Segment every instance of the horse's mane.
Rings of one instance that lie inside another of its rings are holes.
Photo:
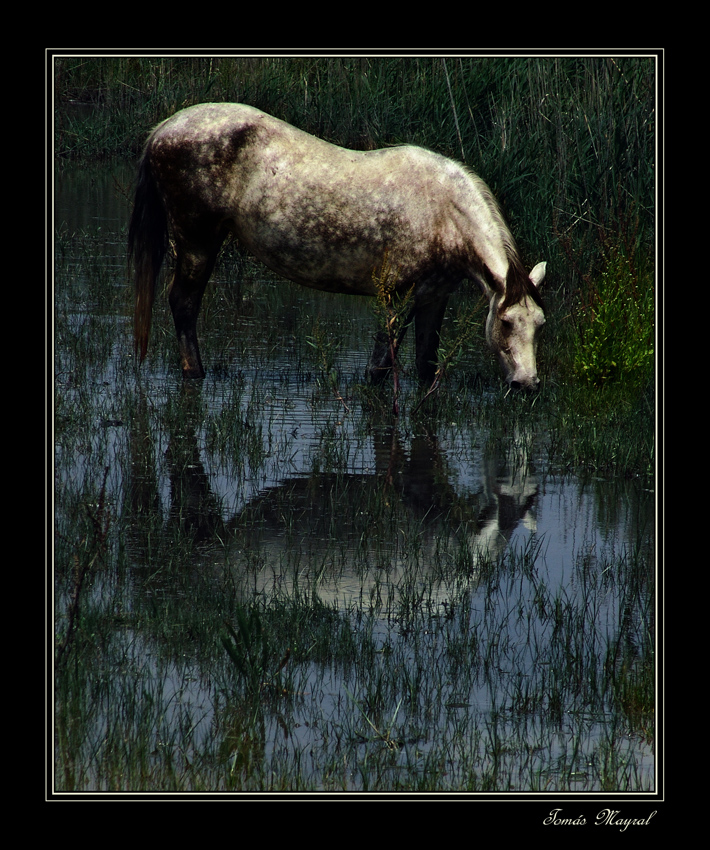
[[[538,287],[534,285],[524,267],[514,244],[511,251],[507,253],[509,264],[506,279],[506,288],[505,297],[499,308],[502,312],[508,307],[521,301],[527,297],[531,297],[534,302],[542,308],[543,304]]]
[[[508,268],[505,285],[505,296],[499,308],[502,311],[530,296],[538,306],[542,307],[542,300],[538,289],[532,282],[521,260],[516,243],[506,223],[497,201],[486,183],[472,171],[467,168],[466,170],[476,186],[478,191],[488,207],[492,217],[497,226],[508,263]]]

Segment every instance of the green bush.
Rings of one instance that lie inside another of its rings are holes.
[[[577,331],[574,350],[574,367],[577,375],[593,386],[603,386],[613,383],[624,383],[627,387],[640,388],[653,378],[654,366],[654,286],[652,273],[639,273],[630,260],[620,252],[614,252],[608,259],[605,270],[593,280],[580,300],[576,315]]]

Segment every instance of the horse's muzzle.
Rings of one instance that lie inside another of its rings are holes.
[[[534,391],[539,388],[540,381],[538,377],[534,376],[523,381],[512,379],[509,384],[511,389],[516,390]]]

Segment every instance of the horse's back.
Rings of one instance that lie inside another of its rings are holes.
[[[209,171],[232,167],[255,179],[264,179],[277,186],[281,180],[301,180],[301,185],[338,188],[348,187],[355,196],[360,188],[370,196],[378,186],[391,196],[405,191],[415,198],[426,182],[441,188],[446,181],[461,180],[465,170],[453,161],[431,151],[411,145],[396,146],[370,151],[358,151],[344,148],[321,139],[248,105],[230,103],[198,104],[179,111],[156,127],[147,143],[151,158],[157,164],[168,155]]]

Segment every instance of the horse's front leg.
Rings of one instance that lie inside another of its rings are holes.
[[[391,348],[389,339],[387,333],[383,331],[378,331],[375,336],[375,344],[366,369],[366,379],[371,383],[375,385],[381,384],[392,368]]]
[[[374,385],[380,384],[393,368],[393,359],[396,358],[399,347],[403,340],[415,314],[415,309],[411,309],[398,331],[395,337],[385,331],[378,331],[375,336],[375,345],[366,370],[366,379]]]
[[[205,374],[201,359],[197,335],[197,320],[204,292],[216,259],[216,251],[205,252],[193,250],[178,252],[175,275],[170,289],[169,300],[177,336],[183,376],[184,379],[204,378]]]
[[[448,300],[447,296],[437,301],[420,306],[417,310],[415,320],[416,360],[417,371],[421,383],[428,386],[433,383],[438,367],[438,352],[440,341],[440,332]]]

